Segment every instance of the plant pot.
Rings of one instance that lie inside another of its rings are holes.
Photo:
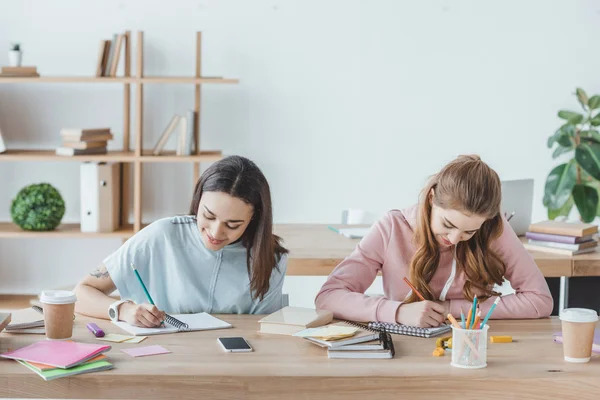
[[[22,55],[22,51],[20,51],[10,50],[8,55],[9,57],[9,66],[14,67],[20,67],[21,65]]]

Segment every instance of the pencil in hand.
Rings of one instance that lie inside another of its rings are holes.
[[[408,279],[409,278],[405,277],[403,279],[405,282],[417,296],[420,300],[425,301],[425,299],[421,294],[413,285]]]

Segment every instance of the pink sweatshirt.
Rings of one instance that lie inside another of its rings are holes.
[[[409,270],[410,262],[416,250],[413,241],[413,235],[416,224],[417,206],[402,211],[394,210],[389,212],[375,224],[350,255],[335,268],[317,295],[315,302],[317,308],[331,310],[336,318],[360,321],[396,322],[396,311],[409,293],[410,289],[403,281],[404,276],[410,278]],[[492,243],[492,247],[503,260],[506,265],[505,279],[509,281],[516,293],[502,297],[492,314],[492,318],[499,319],[539,318],[549,316],[553,308],[553,300],[543,275],[504,217],[504,227],[502,235]],[[451,275],[454,247],[441,250],[439,265],[429,285],[438,300]],[[461,308],[467,313],[473,302],[464,299],[462,292],[466,277],[462,271],[457,270],[453,281],[444,298],[450,301],[450,310],[455,317],[459,317]],[[383,279],[384,297],[371,297],[364,294],[381,270]],[[491,298],[481,304],[482,315],[486,315],[495,298]]]

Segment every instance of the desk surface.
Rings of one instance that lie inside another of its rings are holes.
[[[275,232],[284,239],[284,246],[290,250],[287,275],[294,276],[302,275],[307,276],[327,276],[346,257],[352,252],[360,240],[356,239],[349,239],[328,229],[327,225],[315,224],[280,224],[275,226]],[[537,265],[546,277],[573,276],[573,258],[578,260],[584,255],[573,257],[535,251],[531,253]],[[586,256],[594,262],[582,261],[576,264],[578,273],[584,273],[600,275],[600,253],[594,253]]]
[[[324,349],[299,338],[277,335],[262,335],[257,332],[259,316],[224,315],[219,317],[233,324],[233,329],[151,336],[140,344],[115,344],[107,355],[116,369],[47,382],[13,360],[0,359],[0,397],[105,398],[162,398],[251,399],[384,399],[397,398],[428,399],[444,393],[444,399],[500,399],[517,398],[538,399],[559,398],[596,399],[600,389],[600,356],[594,355],[590,363],[581,365],[563,362],[562,346],[552,342],[552,333],[560,330],[560,322],[555,319],[516,321],[492,321],[490,333],[513,335],[514,344],[488,344],[488,367],[480,370],[462,370],[451,367],[449,354],[440,358],[431,356],[436,340],[393,335],[397,354],[393,360],[329,360]],[[251,353],[224,354],[215,340],[221,336],[244,336],[256,350]],[[41,339],[40,335],[20,335],[1,333],[0,346],[2,352],[24,346]],[[120,351],[125,348],[148,346],[159,344],[170,350],[172,354],[133,358]],[[85,328],[86,318],[78,316],[73,339],[86,342],[97,342]],[[124,333],[107,321],[96,321],[106,332]]]

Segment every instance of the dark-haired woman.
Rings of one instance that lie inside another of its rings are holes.
[[[99,268],[84,278],[75,289],[77,295],[76,312],[94,317],[124,321],[132,325],[151,327],[159,326],[164,319],[166,312],[175,314],[205,312],[212,313],[261,314],[274,312],[282,307],[282,287],[286,270],[287,251],[280,243],[280,238],[273,234],[271,197],[268,182],[258,167],[245,157],[231,156],[212,164],[202,175],[196,186],[188,215],[161,219],[144,228],[103,261]],[[131,267],[133,263],[154,300],[155,306],[149,304],[142,288]],[[110,295],[116,288],[122,298],[116,302]]]

